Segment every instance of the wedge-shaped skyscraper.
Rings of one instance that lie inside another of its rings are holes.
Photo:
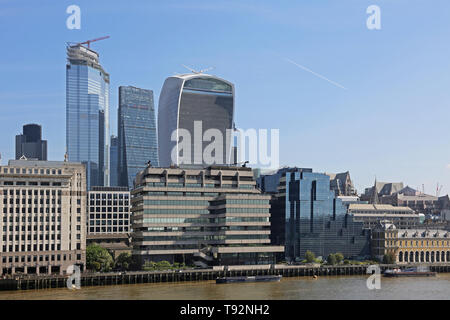
[[[129,86],[121,86],[119,89],[118,131],[119,153],[119,173],[120,185],[132,188],[137,173],[145,169],[149,160],[153,166],[158,166],[158,153],[156,123],[154,106],[153,91]]]

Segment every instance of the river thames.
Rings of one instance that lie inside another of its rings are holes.
[[[367,276],[332,276],[315,279],[305,277],[289,278],[284,278],[279,282],[251,283],[217,284],[213,281],[170,283],[125,285],[94,287],[83,287],[79,290],[59,289],[51,289],[20,291],[7,291],[0,292],[0,300],[12,299],[41,300],[123,300],[131,299],[138,300],[248,300],[256,299],[267,300],[292,300],[349,299],[353,300],[414,299],[450,299],[450,274],[438,274],[437,277],[427,278],[381,278],[381,289],[375,290],[369,290],[366,284]]]

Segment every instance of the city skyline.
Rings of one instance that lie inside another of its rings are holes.
[[[112,134],[117,134],[115,114],[118,102],[116,88],[122,85],[133,85],[154,90],[157,102],[164,79],[174,72],[183,72],[182,64],[197,67],[215,66],[214,73],[236,84],[236,126],[244,128],[280,128],[280,165],[306,166],[322,172],[341,172],[349,170],[359,192],[372,185],[375,177],[380,181],[401,181],[419,190],[424,183],[426,193],[434,194],[437,182],[444,185],[443,194],[449,192],[450,154],[446,140],[445,118],[448,114],[448,68],[445,62],[450,50],[441,40],[448,36],[444,11],[449,7],[444,1],[437,1],[432,8],[403,1],[394,3],[381,2],[382,30],[368,31],[365,24],[368,1],[349,1],[342,5],[333,4],[326,8],[312,4],[280,5],[274,8],[266,1],[259,8],[252,2],[247,4],[197,1],[182,5],[173,2],[140,4],[141,11],[117,5],[112,8],[102,1],[92,4],[80,0],[83,19],[81,30],[68,30],[65,26],[67,1],[55,6],[49,1],[35,6],[6,2],[1,10],[2,22],[14,30],[9,34],[1,34],[2,43],[10,43],[9,51],[0,53],[4,62],[0,69],[9,77],[1,78],[0,105],[5,112],[0,125],[3,138],[0,147],[3,162],[14,157],[14,137],[25,123],[40,123],[44,128],[50,146],[48,159],[62,160],[65,151],[64,132],[64,43],[68,41],[82,41],[106,34],[111,34],[111,39],[91,45],[101,55],[102,63],[111,75],[110,97]],[[165,32],[166,18],[186,17],[199,33],[194,37],[183,31],[174,43],[164,40],[165,33],[181,27],[178,21]],[[332,85],[284,60],[289,59],[343,85],[347,91]],[[212,26],[216,20],[218,36],[214,39],[211,32],[200,28],[201,24]],[[130,23],[135,16],[142,17],[143,13],[151,14],[155,20]],[[122,15],[125,22],[115,26],[105,13],[113,15]],[[155,43],[145,44],[140,40],[149,29]],[[48,34],[46,45],[38,45],[40,31]],[[9,41],[13,38],[25,39],[30,52],[24,52],[20,41]],[[234,17],[233,25],[226,26],[226,18]],[[426,24],[410,23],[421,18],[426,19]],[[135,26],[139,32],[130,36],[129,31]],[[263,83],[255,81],[269,74]],[[279,111],[275,114],[271,110],[275,105]],[[125,54],[129,55],[129,59],[119,60]],[[161,53],[150,50],[156,46]]]

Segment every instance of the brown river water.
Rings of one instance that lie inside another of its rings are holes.
[[[450,299],[450,274],[438,274],[437,277],[427,278],[381,278],[381,289],[375,290],[369,290],[366,285],[367,276],[338,276],[321,277],[314,279],[308,277],[284,278],[279,282],[217,284],[213,281],[149,284],[123,285],[95,287],[83,287],[79,290],[59,289],[53,289],[0,292],[0,300],[12,299],[69,300],[151,300],[155,299],[162,300],[250,300],[254,299],[271,300],[284,299],[288,300],[325,299],[362,299],[367,300],[400,299]]]

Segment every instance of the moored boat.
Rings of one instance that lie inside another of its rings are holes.
[[[389,269],[384,272],[384,276],[389,277],[431,277],[436,276],[436,272],[432,272],[427,268],[413,268],[401,269],[398,268],[394,269]]]
[[[280,281],[282,277],[281,275],[267,275],[265,276],[247,276],[227,277],[221,277],[216,279],[216,283],[218,284],[222,283],[226,283],[247,282],[261,282],[276,281]]]

